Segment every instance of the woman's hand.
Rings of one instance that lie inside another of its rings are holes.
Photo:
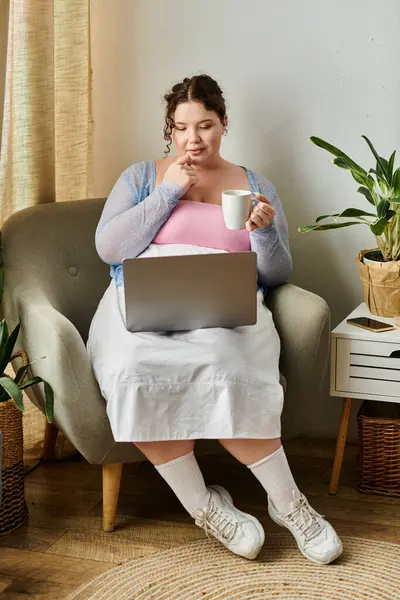
[[[265,227],[271,223],[275,215],[275,211],[270,202],[264,195],[257,193],[254,195],[256,196],[257,204],[254,204],[251,213],[247,222],[246,223],[246,229],[251,232],[257,229]]]
[[[196,184],[198,180],[196,172],[192,166],[192,159],[187,154],[180,157],[168,167],[164,175],[164,180],[168,182],[166,183],[179,185],[185,192],[192,186]]]

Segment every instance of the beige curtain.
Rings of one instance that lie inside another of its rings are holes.
[[[0,157],[0,217],[1,223],[16,211],[31,205],[46,202],[83,199],[92,196],[92,135],[89,0],[9,0],[9,10],[5,90]]]
[[[3,113],[4,92],[6,59],[7,41],[8,17],[8,10],[9,0],[0,0],[0,143],[1,141],[1,137]]]

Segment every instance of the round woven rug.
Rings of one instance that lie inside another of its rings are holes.
[[[283,600],[396,600],[400,598],[399,574],[400,570],[400,546],[395,544],[352,537],[343,537],[345,551],[340,559],[328,566],[317,566],[307,560],[299,553],[292,537],[285,534],[269,534],[264,548],[256,561],[249,561],[233,555],[214,540],[204,540],[166,551],[159,552],[143,559],[136,559],[105,572],[69,596],[68,600],[263,600],[271,598]]]

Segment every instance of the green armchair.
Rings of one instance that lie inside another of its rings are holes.
[[[114,441],[107,417],[105,403],[93,374],[90,361],[85,346],[92,317],[109,282],[109,266],[103,263],[97,255],[94,241],[95,231],[104,203],[103,198],[71,202],[42,204],[19,211],[9,218],[3,228],[3,245],[5,276],[3,307],[10,328],[20,320],[22,325],[19,346],[27,351],[31,360],[46,355],[46,360],[36,361],[32,367],[33,373],[48,381],[53,387],[55,399],[54,426],[47,426],[45,440],[45,453],[50,456],[57,434],[60,429],[88,462],[103,465],[103,526],[106,531],[113,531],[115,522],[122,464],[145,459],[133,444]],[[290,284],[286,284],[276,289],[267,298],[282,342],[281,371],[287,381],[286,396],[296,401],[311,390],[322,377],[327,364],[329,340],[329,310],[325,301],[314,294]],[[39,390],[30,389],[30,399],[43,411],[44,400]],[[200,452],[207,452],[220,446],[209,440],[199,443]]]

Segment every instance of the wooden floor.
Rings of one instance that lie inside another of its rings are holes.
[[[101,467],[89,465],[82,459],[70,459],[41,465],[26,476],[26,495],[29,506],[29,522],[15,532],[0,538],[0,595],[3,600],[22,599],[60,600],[77,586],[106,569],[129,559],[148,555],[156,551],[204,538],[204,533],[193,524],[162,479],[149,463],[135,463],[124,467],[117,525],[115,533],[106,534],[101,531]],[[292,443],[286,445],[290,463],[299,485],[314,506],[332,522],[340,533],[391,541],[400,544],[400,499],[360,494],[355,491],[355,453],[353,447],[348,449],[338,495],[334,497],[327,495],[333,447],[314,443]],[[277,529],[267,516],[265,493],[250,472],[226,454],[203,457],[199,459],[207,482],[225,485],[231,492],[237,505],[259,517],[268,532]]]

